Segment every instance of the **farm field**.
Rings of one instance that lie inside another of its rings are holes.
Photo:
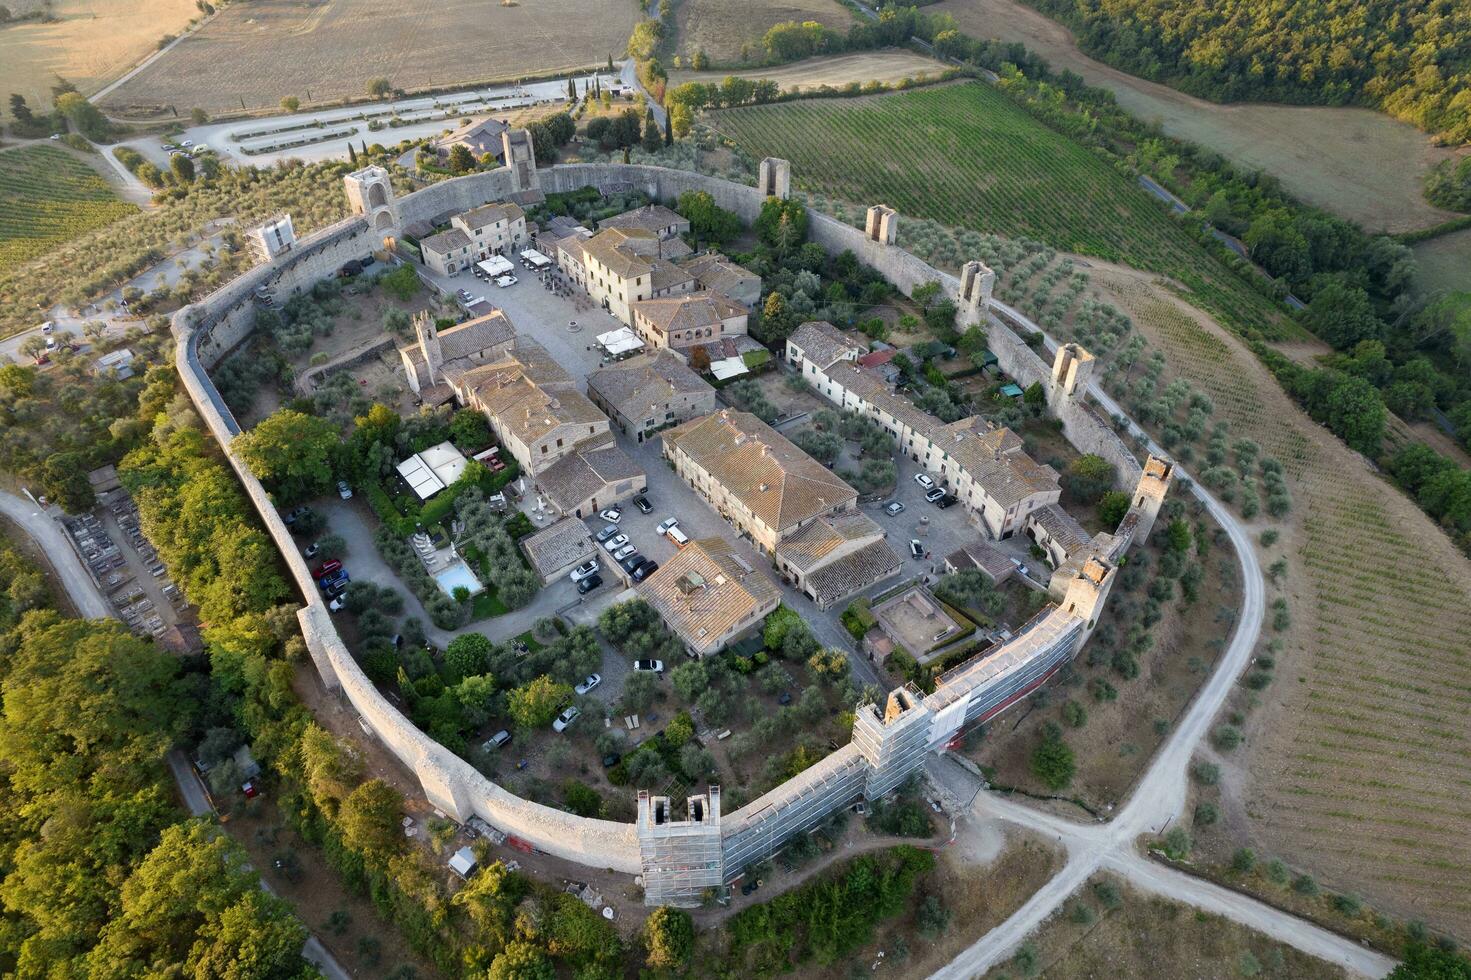
[[[950,14],[963,31],[977,37],[1021,43],[1045,59],[1055,71],[1070,69],[1093,85],[1113,90],[1120,105],[1142,119],[1159,121],[1168,134],[1204,145],[1239,163],[1272,174],[1295,196],[1375,230],[1398,232],[1427,227],[1454,216],[1425,202],[1420,190],[1423,173],[1453,152],[1432,146],[1427,136],[1409,125],[1368,109],[1213,103],[1182,94],[1166,86],[1140,79],[1090,58],[1078,48],[1069,29],[1015,0],[944,0],[925,12]]]
[[[1255,530],[1276,529],[1282,537],[1263,552],[1263,566],[1285,557],[1288,568],[1280,586],[1269,585],[1269,603],[1281,596],[1289,603],[1290,625],[1278,633],[1269,622],[1264,636],[1283,640],[1274,682],[1256,695],[1261,704],[1244,719],[1245,745],[1220,757],[1226,769],[1223,821],[1232,837],[1221,849],[1244,845],[1313,873],[1327,888],[1359,894],[1395,917],[1420,919],[1461,938],[1471,936],[1471,853],[1462,845],[1471,827],[1463,792],[1471,783],[1467,702],[1471,697],[1471,667],[1464,638],[1471,634],[1471,565],[1417,507],[1373,474],[1363,461],[1303,414],[1253,356],[1218,326],[1136,274],[1094,266],[1092,281],[1133,318],[1136,328],[1169,359],[1169,376],[1182,375],[1214,400],[1214,419],[1231,422],[1231,438],[1250,438],[1284,464],[1295,505],[1282,523],[1259,519]]]
[[[1018,953],[1034,965],[1026,970],[1022,959],[1014,959],[984,974],[988,980],[1019,976],[1057,978],[1118,976],[1149,980],[1173,980],[1180,977],[1214,980],[1256,976],[1268,980],[1328,980],[1347,976],[1341,968],[1312,957],[1235,922],[1126,887],[1109,875],[1097,875],[1077,891],[1061,911],[1030,937]]]
[[[0,92],[23,94],[34,108],[50,108],[50,86],[58,75],[73,83],[84,94],[93,93],[157,49],[161,36],[180,33],[198,13],[194,0],[53,0],[50,7],[59,22],[49,24],[28,22],[11,25],[0,31]],[[15,0],[7,5],[16,16],[42,6],[35,0]]]
[[[744,48],[750,62],[758,62],[764,55],[761,42],[767,30],[777,23],[817,21],[843,33],[853,21],[853,15],[836,0],[756,0],[735,4],[728,0],[680,0],[675,4],[676,46],[673,52],[687,57],[702,49],[714,65],[740,65]]]
[[[1418,266],[1417,286],[1428,292],[1438,290],[1465,291],[1471,288],[1471,275],[1467,275],[1471,267],[1471,228],[1418,243],[1413,249]]]
[[[891,49],[874,52],[862,52],[800,61],[765,69],[716,70],[700,72],[684,70],[670,72],[671,85],[693,81],[718,82],[730,75],[754,79],[769,79],[777,82],[783,90],[813,89],[825,85],[836,87],[855,82],[875,81],[893,83],[926,75],[937,77],[948,67],[933,59],[910,51]]]
[[[712,124],[755,157],[774,156],[790,159],[797,187],[862,205],[881,202],[909,215],[1009,237],[1038,239],[1058,249],[1121,262],[1175,278],[1192,290],[1214,311],[1272,333],[1275,318],[1268,305],[1192,240],[1147,193],[1079,144],[1047,128],[984,82],[971,82],[859,99],[801,101],[726,110],[711,115]]]
[[[94,170],[65,151],[48,145],[33,145],[0,153],[0,270],[41,255],[60,244],[138,211],[136,207],[117,198],[110,185]]]
[[[107,111],[121,117],[158,115],[172,104],[184,112],[196,106],[214,113],[276,107],[282,98],[296,95],[305,105],[366,96],[367,82],[381,76],[405,91],[456,84],[466,86],[533,76],[604,63],[609,56],[621,57],[639,10],[633,0],[538,0],[505,7],[467,0],[402,4],[386,0],[328,0],[316,6],[281,0],[261,0],[228,6],[212,22],[101,100]],[[267,64],[282,66],[280,71],[261,70]]]

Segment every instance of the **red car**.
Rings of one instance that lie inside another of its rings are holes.
[[[315,579],[320,579],[337,571],[342,568],[342,564],[339,560],[333,559],[323,563],[315,570],[314,575]]]

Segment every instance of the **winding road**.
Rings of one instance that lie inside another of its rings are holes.
[[[1064,867],[1016,912],[933,975],[936,980],[957,980],[977,976],[1006,960],[1027,937],[1053,914],[1094,872],[1105,868],[1136,887],[1224,916],[1358,975],[1379,978],[1396,965],[1391,958],[1249,897],[1153,862],[1140,854],[1135,844],[1140,836],[1160,834],[1179,816],[1187,799],[1187,774],[1191,757],[1250,659],[1261,630],[1265,603],[1265,585],[1253,543],[1234,515],[1193,479],[1190,489],[1231,538],[1243,576],[1243,601],[1235,631],[1214,672],[1144,774],[1129,799],[1109,823],[1083,823],[1028,807],[988,791],[976,795],[970,811],[978,816],[1014,823],[1057,838],[1068,854]],[[976,787],[976,777],[944,756],[931,756],[926,765],[930,777],[958,798],[969,799]],[[1029,329],[1043,334],[1049,352],[1058,344],[1027,317],[994,299],[992,306]],[[1095,383],[1088,390],[1106,412],[1127,419],[1122,408]],[[1167,455],[1130,420],[1129,431],[1143,439],[1152,453]],[[1177,478],[1190,476],[1176,463]]]

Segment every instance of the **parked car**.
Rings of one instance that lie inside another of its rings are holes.
[[[632,667],[635,672],[647,672],[662,673],[664,669],[664,663],[660,660],[647,659],[633,661]]]
[[[172,143],[162,143],[161,148],[165,151],[173,151],[179,149],[179,147]]]
[[[558,733],[564,732],[580,715],[580,710],[574,705],[563,710],[553,722],[553,730]]]
[[[644,560],[644,556],[640,553],[635,551],[618,560],[619,566],[627,573],[631,574],[636,567]]]
[[[621,753],[613,752],[602,757],[602,763],[606,769],[617,765],[621,760]]]
[[[184,148],[190,147],[194,145],[194,141],[190,139],[184,139],[180,141],[179,145]]]
[[[615,506],[606,509],[600,512],[599,516],[603,519],[611,523],[616,524],[620,522],[622,513],[621,509]]]
[[[916,560],[921,560],[924,556],[925,550],[921,541],[917,539],[911,539],[909,543],[909,548],[912,558]]]
[[[615,560],[621,561],[633,554],[637,551],[636,547],[631,544],[627,544],[612,553]]]
[[[327,596],[334,599],[343,596],[350,582],[350,576],[344,571],[339,578],[327,585],[324,590]]]
[[[304,558],[311,559],[317,556],[320,550],[320,542],[314,542],[306,547],[304,550]]]
[[[337,485],[337,489],[340,498],[344,500],[351,499],[353,495],[351,488],[346,481],[338,481]]]
[[[891,516],[895,516],[901,513],[905,510],[905,505],[901,502],[896,500],[889,503],[884,508],[885,512]]]
[[[585,695],[601,684],[601,675],[594,673],[589,675],[579,684],[574,689],[576,694],[581,695]]]
[[[599,574],[594,574],[577,582],[577,591],[584,596],[602,586],[603,580]]]
[[[506,288],[517,284],[519,280],[513,275],[508,274],[500,276],[495,279],[495,284],[500,288]]]
[[[456,298],[463,303],[469,303],[473,298],[471,293],[467,289],[461,288],[456,291]]]
[[[652,512],[653,506],[646,496],[641,495],[633,498],[633,503],[638,509],[642,513],[647,515]]]
[[[928,490],[935,486],[934,480],[925,473],[917,473],[914,477],[914,481],[922,487]]]
[[[642,582],[657,570],[659,566],[657,562],[646,559],[637,565],[630,574],[634,582]]]
[[[950,493],[944,493],[936,502],[936,506],[941,509],[945,509],[953,505],[958,502],[958,497]]]
[[[345,608],[345,599],[341,596],[334,598],[329,602],[329,610],[332,612],[338,612]]]
[[[314,578],[321,579],[331,575],[342,568],[342,564],[340,560],[334,559],[325,561],[319,565],[313,573]]]
[[[339,569],[319,579],[319,583],[323,588],[327,588],[340,582],[345,582],[350,580],[350,576],[346,569]]]
[[[570,576],[571,581],[578,582],[595,574],[600,570],[600,564],[598,559],[594,558],[583,564],[578,566],[571,571]]]
[[[53,333],[55,328],[55,321],[46,321],[41,324],[41,331],[43,335],[49,335]]]
[[[508,730],[500,730],[485,741],[482,745],[482,749],[488,751],[501,748],[510,743],[512,737]]]
[[[59,348],[59,344],[57,340],[54,336],[48,336],[45,341],[45,351],[49,353],[55,353]]]
[[[666,537],[679,548],[683,548],[689,543],[689,539],[677,525],[669,528],[665,534]]]
[[[677,519],[671,518],[660,523],[657,527],[657,533],[664,536],[670,530],[678,526],[679,522]]]
[[[1030,577],[1030,570],[1023,562],[1013,556],[1011,560],[1018,571],[1025,576]]]
[[[603,547],[611,554],[629,543],[628,535],[620,533],[613,537],[602,542]]]
[[[595,538],[598,543],[604,543],[618,533],[618,529],[615,525],[609,524],[604,527],[596,534]]]
[[[946,496],[946,492],[938,486],[926,492],[925,499],[932,503],[937,502]]]

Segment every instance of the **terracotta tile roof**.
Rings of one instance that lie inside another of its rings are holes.
[[[687,227],[690,222],[676,212],[662,205],[653,204],[603,219],[599,223],[599,229],[614,228],[625,230],[638,229],[657,234],[670,227]]]
[[[671,628],[693,647],[705,650],[727,633],[752,623],[780,601],[780,591],[771,579],[751,566],[722,538],[715,537],[694,540],[667,561],[650,577],[635,587]]]
[[[1013,574],[1015,566],[1008,556],[984,540],[978,539],[965,545],[948,555],[944,561],[957,572],[973,569],[982,571],[994,581],[998,582]]]
[[[1008,428],[991,429],[988,423],[978,417],[973,417],[945,426],[942,438],[934,441],[953,457],[957,462],[986,493],[1003,507],[1010,507],[1034,494],[1056,491],[1061,487],[1058,475],[1051,467],[1036,462],[1024,451],[1022,440]]]
[[[514,221],[525,217],[522,207],[515,204],[502,202],[485,205],[462,213],[458,218],[471,230],[491,226],[500,221]]]
[[[515,338],[515,328],[503,311],[496,311],[437,332],[445,363],[464,357],[472,357]]]
[[[815,601],[821,606],[826,606],[896,573],[902,565],[902,559],[882,540],[877,540],[816,570],[806,576],[806,583],[815,595]]]
[[[571,377],[543,347],[528,338],[518,338],[501,357],[463,372],[457,381],[472,393],[474,401],[499,425],[508,429],[524,442],[531,442],[565,424],[606,422],[606,416],[584,395],[575,388]]]
[[[684,358],[665,348],[651,353],[642,354],[600,369],[588,377],[588,388],[628,419],[641,420],[651,417],[673,398],[680,395],[713,392],[713,388],[686,364]]]
[[[694,277],[686,270],[663,258],[653,258],[651,262],[651,286],[654,291],[661,291],[671,289],[677,286],[682,286],[694,283]]]
[[[850,355],[861,354],[867,349],[867,345],[844,333],[826,321],[808,321],[800,325],[789,337],[788,343],[800,350],[804,358],[814,363],[825,372],[836,361],[853,359]]]
[[[564,517],[551,525],[523,539],[520,544],[534,570],[545,580],[570,565],[576,564],[597,553],[585,524],[579,520]]]
[[[539,475],[536,480],[537,485],[558,510],[564,513],[570,512],[611,484],[644,477],[644,470],[613,443],[592,448],[585,448],[563,457]]]
[[[437,254],[447,254],[453,250],[468,246],[471,242],[469,236],[462,230],[458,228],[452,228],[448,230],[423,239],[419,243],[422,251],[431,251]]]
[[[880,526],[860,510],[856,508],[818,518],[783,540],[778,550],[778,556],[799,570],[804,572],[818,566],[834,552],[846,544],[867,538],[882,539],[885,533]]]
[[[1058,504],[1054,503],[1037,509],[1028,515],[1028,522],[1035,522],[1048,536],[1054,540],[1064,553],[1070,555],[1090,542],[1090,535],[1069,513]]]
[[[763,523],[779,531],[856,501],[857,493],[851,486],[750,413],[726,410],[678,425],[663,434],[665,445],[686,454]]]
[[[633,278],[650,273],[653,267],[653,260],[636,252],[630,243],[640,238],[652,244],[656,241],[651,233],[635,230],[607,229],[573,246],[580,249],[585,265],[588,259],[594,259],[616,276],[625,279]]]
[[[632,304],[633,312],[659,332],[666,335],[673,331],[717,325],[727,318],[747,315],[747,310],[720,294],[708,290],[682,295],[637,301]]]
[[[711,252],[686,261],[681,264],[705,288],[728,294],[734,293],[745,280],[760,280],[755,274],[731,261],[722,254]]]

